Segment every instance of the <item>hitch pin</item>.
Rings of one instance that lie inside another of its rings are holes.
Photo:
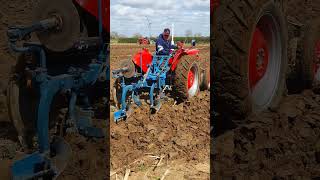
[[[166,85],[162,91],[162,93],[166,92],[164,91],[170,88],[169,85]]]

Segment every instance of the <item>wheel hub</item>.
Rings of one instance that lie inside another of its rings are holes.
[[[199,73],[198,69],[199,71],[197,64],[193,64],[188,73],[187,83],[188,93],[188,97],[192,97],[195,96],[198,90],[199,86]]]
[[[194,82],[194,73],[191,69],[188,74],[188,88],[189,90],[192,86]]]
[[[267,69],[269,54],[267,46],[267,41],[264,36],[264,34],[260,31],[259,27],[257,27],[254,34],[250,51],[250,61],[249,59],[250,65],[250,78],[249,76],[250,84],[250,88],[254,88],[254,87],[263,77],[264,76]]]
[[[248,86],[252,102],[253,112],[258,112],[268,108],[272,102],[277,92],[280,87],[280,77],[282,62],[282,46],[283,44],[281,40],[282,39],[281,30],[279,25],[275,18],[269,13],[265,13],[267,14],[262,15],[257,23],[252,35],[251,44],[249,51],[248,66]]]
[[[262,48],[261,47],[258,51],[257,57],[256,60],[256,66],[257,70],[259,70],[263,68],[264,59],[265,55],[264,49]]]

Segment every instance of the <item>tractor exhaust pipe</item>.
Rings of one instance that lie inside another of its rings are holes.
[[[172,22],[172,37],[171,44],[174,45],[174,24]]]

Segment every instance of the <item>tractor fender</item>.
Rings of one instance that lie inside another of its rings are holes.
[[[182,50],[178,50],[174,57],[170,60],[171,67],[171,71],[174,71],[176,68],[178,63],[182,56],[197,56],[196,60],[200,60],[199,55],[198,57],[199,51],[198,49],[180,49]]]
[[[98,0],[75,0],[76,3],[92,15],[96,17],[97,21],[99,19],[98,8]],[[109,4],[110,4],[110,0],[103,0],[102,3],[102,18],[104,31],[105,30],[109,32],[110,30],[110,20],[109,16],[110,12],[110,8],[108,8]]]
[[[197,49],[188,49],[184,51],[187,55],[197,55],[199,52],[199,50]]]
[[[152,63],[152,57],[153,59],[152,55],[147,48],[143,48],[140,52],[136,53],[133,57],[133,60],[134,64],[141,68],[144,73],[146,73],[148,69],[148,65]],[[142,60],[142,64],[141,62]]]

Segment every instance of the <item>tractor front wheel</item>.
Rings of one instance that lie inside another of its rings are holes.
[[[303,71],[302,75],[306,86],[308,88],[312,88],[318,92],[320,88],[320,30],[320,18],[319,18],[310,22],[306,27],[304,40],[303,49],[303,58],[304,58],[302,62],[303,64]]]
[[[180,58],[179,62],[175,71],[175,77],[173,85],[173,90],[178,100],[183,101],[188,99],[194,96],[198,93],[199,89],[200,80],[199,69],[200,69],[196,59],[195,56],[189,56],[185,55]]]
[[[210,61],[206,59],[206,60],[203,61],[200,66],[201,66],[201,77],[200,90],[209,90],[210,88]]]

